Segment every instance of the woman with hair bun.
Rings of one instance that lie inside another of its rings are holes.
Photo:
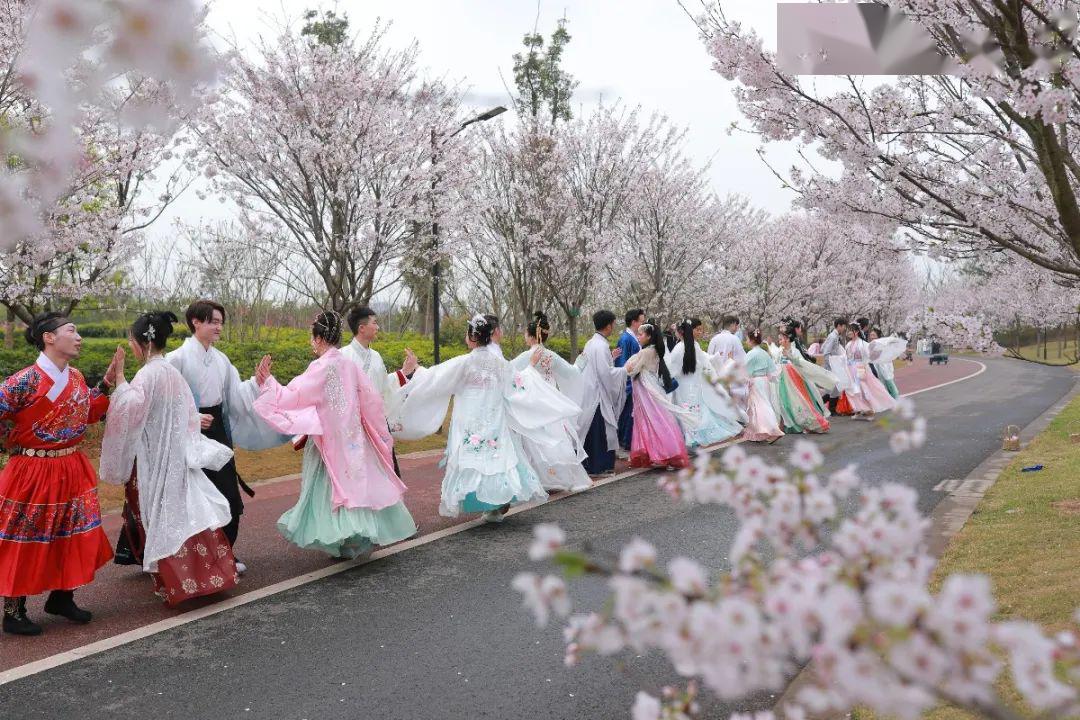
[[[744,431],[744,439],[754,442],[773,442],[784,435],[771,399],[774,393],[771,387],[774,378],[778,376],[779,371],[768,351],[762,347],[762,334],[760,329],[755,329],[747,333],[747,341],[751,348],[746,354],[745,363],[750,379],[749,393],[747,401],[747,409],[748,423]]]
[[[169,311],[140,314],[129,329],[128,342],[132,354],[142,365],[129,384],[124,375],[123,350],[117,350],[122,360],[116,369],[117,385],[106,421],[99,470],[102,480],[116,484],[128,482],[129,522],[141,522],[143,546],[130,548],[154,580],[155,592],[171,607],[189,599],[228,590],[237,584],[236,566],[230,543],[221,529],[231,521],[230,503],[205,475],[203,468],[218,470],[232,458],[232,449],[201,434],[202,417],[183,375],[165,359],[165,350],[176,316]],[[126,528],[129,539],[137,534]]]
[[[469,322],[465,340],[471,352],[429,368],[420,368],[404,390],[406,394],[399,418],[393,424],[397,438],[418,439],[434,433],[444,422],[450,401],[454,400],[445,453],[445,471],[441,491],[440,514],[450,517],[479,511],[487,521],[500,522],[511,505],[548,497],[522,446],[526,440],[550,447],[565,442],[564,423],[577,415],[581,409],[544,381],[534,368],[541,358],[542,348],[535,348],[525,369],[516,372],[496,345],[501,334],[494,316],[477,314]]]
[[[591,480],[581,463],[588,457],[581,446],[576,427],[568,420],[563,423],[565,437],[563,441],[555,445],[543,445],[522,437],[523,449],[532,466],[540,475],[541,484],[548,491],[559,490],[563,491],[580,490],[591,486]],[[584,392],[584,382],[579,369],[545,346],[550,333],[550,323],[545,313],[537,311],[526,329],[525,339],[529,348],[512,360],[511,365],[520,372],[528,368],[532,361],[532,357],[538,349],[540,354],[535,366],[536,370],[547,383],[580,408]]]
[[[306,436],[301,472],[302,483],[297,503],[279,518],[277,527],[285,539],[301,548],[318,550],[339,559],[367,556],[376,546],[394,543],[415,535],[417,527],[403,500],[406,487],[394,470],[391,440],[381,394],[362,369],[339,352],[344,320],[335,310],[319,312],[311,326],[310,343],[315,360],[286,386],[281,386],[271,373],[271,356],[264,356],[256,369],[255,380],[260,389],[253,408],[271,427],[282,433]]]

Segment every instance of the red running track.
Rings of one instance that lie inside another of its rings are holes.
[[[235,590],[217,596],[190,601],[180,609],[169,610],[153,594],[152,580],[136,566],[108,565],[99,572],[93,583],[77,592],[78,604],[94,613],[94,620],[88,625],[75,625],[43,614],[44,595],[29,599],[30,616],[44,627],[44,633],[35,639],[0,634],[0,672],[64,652],[245,593],[342,562],[315,551],[302,550],[286,542],[276,531],[276,521],[296,500],[300,481],[295,475],[259,484],[256,488],[257,496],[247,501],[236,550],[249,569]],[[406,503],[418,524],[422,536],[471,520],[474,516],[443,518],[438,513],[442,470],[437,466],[442,454],[421,453],[400,460],[402,475],[409,488]],[[924,359],[896,371],[896,381],[901,392],[908,393],[965,378],[976,372],[977,362],[955,358],[947,365],[929,366]],[[109,538],[115,541],[121,525],[119,514],[105,516],[104,525]],[[620,461],[616,471],[627,470],[626,461]]]

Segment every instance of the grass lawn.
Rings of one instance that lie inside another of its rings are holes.
[[[1047,357],[1044,361],[1042,358],[1042,345],[1025,345],[1020,347],[1019,353],[1023,358],[1042,361],[1051,364],[1069,364],[1076,355],[1076,342],[1070,339],[1065,341],[1060,357],[1058,354],[1058,346],[1056,341],[1052,340],[1047,343]],[[1010,351],[1014,348],[1010,347],[1006,351]]]
[[[1053,630],[1066,627],[1080,602],[1080,443],[1071,442],[1069,433],[1080,433],[1080,398],[1076,399],[1027,447],[1020,451],[982,500],[975,513],[947,549],[936,572],[934,591],[944,576],[956,573],[983,573],[991,577],[998,606],[997,618],[1021,618],[1037,622]],[[927,716],[933,720],[961,720],[972,716],[951,708],[941,708]],[[1003,681],[1001,691],[1006,698],[1015,702],[1018,695]],[[1021,467],[1043,464],[1043,471],[1022,474]],[[861,720],[873,717],[865,711],[854,714]]]

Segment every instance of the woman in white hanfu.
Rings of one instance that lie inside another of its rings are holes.
[[[567,421],[563,423],[565,437],[561,442],[553,445],[542,444],[525,437],[522,444],[529,462],[539,475],[544,488],[549,491],[560,490],[566,491],[583,489],[591,486],[591,480],[581,463],[588,457],[581,446],[576,427],[572,421]],[[525,337],[529,348],[512,360],[511,364],[516,371],[523,371],[529,367],[538,348],[540,355],[534,367],[544,380],[580,408],[584,389],[584,384],[580,370],[543,345],[550,334],[550,324],[544,312],[537,312],[533,321],[527,326]]]
[[[237,582],[235,560],[229,543],[221,529],[231,521],[230,503],[206,476],[202,469],[220,470],[232,457],[232,449],[201,434],[202,418],[183,375],[165,359],[163,352],[176,317],[170,311],[140,315],[129,330],[129,345],[136,358],[145,363],[129,384],[120,369],[117,387],[111,399],[101,451],[99,475],[106,482],[122,484],[135,477],[138,504],[145,536],[142,558],[144,570],[153,576],[156,591],[170,607],[184,600],[218,592],[234,587]]]
[[[746,421],[745,412],[738,408],[724,387],[715,381],[715,370],[710,357],[698,344],[696,334],[701,326],[700,320],[689,318],[682,321],[678,330],[681,340],[673,349],[667,359],[667,364],[678,384],[674,391],[675,403],[693,415],[695,422],[680,421],[688,450],[725,441],[739,435],[742,431],[742,423]],[[687,346],[693,348],[688,356]]]
[[[391,420],[391,429],[399,439],[418,439],[434,433],[443,423],[450,401],[454,400],[444,459],[445,471],[441,491],[440,514],[454,518],[462,512],[483,512],[486,520],[499,522],[510,506],[548,497],[534,468],[529,463],[522,446],[524,438],[549,447],[563,441],[563,422],[577,416],[579,408],[542,379],[533,367],[542,353],[535,350],[530,366],[518,373],[504,357],[497,343],[501,336],[497,317],[477,314],[470,320],[466,340],[471,352],[430,368],[420,368],[404,389],[406,395],[397,418]]]

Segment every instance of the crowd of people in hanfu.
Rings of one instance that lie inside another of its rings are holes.
[[[418,439],[441,431],[450,405],[439,513],[449,517],[472,512],[498,523],[512,505],[545,499],[549,491],[580,491],[614,470],[619,456],[632,467],[687,468],[691,452],[736,439],[772,443],[787,433],[828,433],[832,415],[870,418],[894,406],[893,362],[908,346],[903,337],[885,336],[866,321],[836,320],[830,335],[806,348],[802,323],[789,318],[767,332],[758,327],[743,333],[738,317],[726,316],[705,350],[703,323],[692,317],[663,329],[640,309],[629,310],[615,348],[616,314],[604,309],[592,315],[595,332],[573,364],[546,347],[551,327],[545,314],[537,313],[524,332],[530,349],[509,360],[499,346],[504,333],[497,316],[478,314],[467,324],[468,353],[427,368],[408,350],[402,367],[390,373],[372,343],[380,330],[375,312],[366,307],[319,313],[309,329],[314,359],[302,374],[282,384],[267,354],[247,380],[217,347],[227,311],[214,301],[200,300],[189,305],[183,318],[191,333],[177,348],[168,347],[177,317],[171,312],[142,313],[129,327],[127,349],[118,347],[101,382],[91,388],[75,366],[82,340],[71,319],[55,311],[37,316],[24,335],[41,352],[34,363],[7,378],[0,387],[0,417],[9,458],[0,475],[0,596],[4,597],[3,632],[37,636],[42,628],[27,615],[26,597],[49,592],[43,611],[79,623],[90,622],[92,613],[76,604],[74,593],[108,562],[141,566],[167,605],[232,589],[247,569],[234,552],[248,489],[237,473],[232,448],[261,450],[289,443],[304,455],[297,503],[278,519],[278,530],[289,542],[340,558],[361,558],[377,547],[410,538],[419,530],[404,501],[407,488],[394,452],[394,440]],[[124,525],[114,544],[105,536],[97,492],[98,478],[125,487]],[[98,471],[79,449],[89,424],[105,422]],[[353,338],[342,348],[346,325]]]

